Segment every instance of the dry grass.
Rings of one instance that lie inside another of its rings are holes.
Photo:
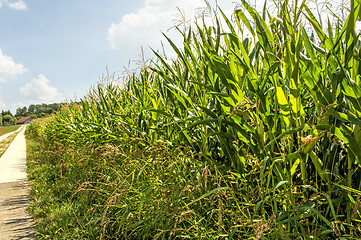
[[[32,152],[29,158],[35,161],[33,175],[37,184],[34,188],[34,213],[40,217],[42,234],[57,238],[151,239],[155,236],[159,239],[250,239],[292,239],[361,237],[359,202],[361,183],[361,117],[360,36],[355,34],[354,26],[356,19],[353,15],[360,12],[361,7],[358,3],[350,8],[351,13],[346,25],[333,29],[331,25],[325,34],[306,3],[291,9],[287,1],[274,1],[280,11],[272,18],[255,10],[242,0],[243,7],[237,9],[233,18],[238,22],[235,26],[226,16],[221,20],[226,22],[229,29],[222,30],[219,20],[209,27],[200,26],[195,32],[184,35],[184,45],[179,48],[167,39],[177,54],[176,58],[170,60],[156,52],[157,61],[129,76],[121,88],[110,79],[94,88],[80,103],[69,104],[46,124],[35,123],[29,126],[28,135],[37,140],[39,149]],[[311,35],[302,27],[303,15],[307,16],[316,33]],[[246,37],[244,27],[248,28],[250,35]]]
[[[0,157],[4,154],[7,149],[13,141],[15,137],[16,137],[18,133],[14,133],[12,134],[8,137],[2,141],[0,143]]]

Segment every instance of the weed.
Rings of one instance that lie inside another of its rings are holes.
[[[81,102],[67,105],[43,126],[30,126],[28,136],[35,140],[29,154],[31,174],[35,179],[32,206],[40,235],[54,238],[129,239],[245,239],[352,238],[361,237],[359,229],[359,200],[361,184],[361,124],[360,36],[355,34],[355,23],[361,8],[359,1],[352,1],[349,16],[344,22],[339,18],[335,29],[330,23],[326,32],[306,3],[295,1],[292,10],[288,1],[275,1],[277,13],[259,12],[245,1],[241,0],[242,6],[234,12],[235,25],[220,11],[227,29],[221,29],[220,20],[216,18],[214,26],[197,25],[196,31],[180,32],[184,38],[182,49],[175,46],[171,39],[165,37],[178,56],[170,61],[154,51],[157,60],[129,75],[121,86],[112,79],[93,88]],[[302,15],[306,17],[314,33],[304,28]],[[245,27],[250,34],[246,38]]]

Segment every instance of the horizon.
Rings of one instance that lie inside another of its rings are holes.
[[[17,0],[17,1],[0,0],[0,34],[7,37],[0,38],[0,110],[9,110],[15,114],[17,108],[33,104],[65,102],[82,98],[90,88],[98,83],[107,72],[121,75],[126,65],[134,68],[143,48],[146,59],[154,57],[150,48],[161,49],[161,42],[165,40],[161,32],[169,34],[172,38],[177,37],[172,28],[179,14],[177,7],[183,10],[188,20],[193,20],[196,12],[200,8],[206,6],[203,0],[178,0],[174,1],[160,0],[140,0],[124,3],[114,0],[107,0],[100,3],[95,0],[64,1],[58,2]],[[232,0],[224,0],[220,5],[223,10],[228,13],[232,13],[235,6]]]
[[[90,88],[100,82],[107,73],[122,76],[126,68],[135,69],[143,51],[145,59],[151,59],[155,57],[151,49],[160,50],[163,42],[168,55],[174,54],[161,32],[165,33],[177,44],[181,44],[182,38],[175,32],[174,25],[180,24],[182,20],[193,22],[197,13],[207,7],[204,0],[136,0],[125,4],[116,0],[106,0],[100,4],[95,0],[83,0],[73,1],[67,0],[59,2],[18,0],[14,1],[0,0],[0,34],[7,37],[0,38],[0,109],[5,111],[10,110],[14,115],[18,107],[27,107],[32,104],[64,103],[70,101],[76,101],[84,97]],[[214,9],[216,2],[227,16],[231,16],[238,3],[233,0],[211,0],[210,4]],[[262,9],[263,1],[257,1],[257,8]],[[337,5],[341,1],[333,1]]]

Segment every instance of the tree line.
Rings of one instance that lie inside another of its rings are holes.
[[[51,115],[51,114],[60,110],[62,104],[60,103],[44,104],[45,103],[41,104],[32,104],[28,106],[30,107],[20,107],[16,109],[16,111],[15,115],[12,114],[10,110],[4,111],[4,109],[1,113],[0,118],[0,124],[3,125],[11,125],[15,124],[16,121],[22,117],[26,117],[30,116],[35,119],[36,118],[45,117]]]

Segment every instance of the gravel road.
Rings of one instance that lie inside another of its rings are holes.
[[[23,126],[16,137],[7,150],[0,159],[0,240],[8,240],[23,239],[25,240],[36,239],[33,229],[33,223],[31,217],[26,211],[28,203],[29,187],[27,182],[26,167],[26,145],[24,133],[26,126]]]

